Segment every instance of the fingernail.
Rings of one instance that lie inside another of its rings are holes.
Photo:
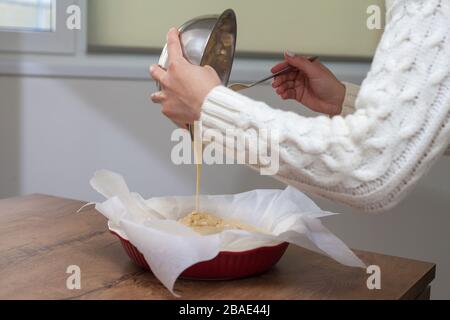
[[[289,50],[287,50],[286,53],[287,56],[291,57],[295,57],[296,55],[293,51]]]
[[[152,64],[150,67],[150,72],[153,72],[155,68],[154,64],[153,66]]]

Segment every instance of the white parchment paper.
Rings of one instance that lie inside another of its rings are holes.
[[[334,214],[322,211],[314,202],[305,195],[292,187],[282,190],[257,190],[234,195],[201,196],[201,210],[223,218],[232,218],[269,231],[269,234],[239,230],[227,230],[217,234],[205,236],[199,235],[190,228],[176,221],[192,212],[195,205],[194,197],[170,197],[143,199],[139,194],[130,192],[122,176],[106,170],[102,170],[97,172],[90,182],[93,188],[108,199],[104,203],[96,203],[96,209],[108,219],[110,228],[117,232],[136,246],[143,255],[155,275],[167,289],[175,295],[174,286],[176,280],[184,270],[199,262],[213,259],[220,251],[244,251],[260,247],[276,245],[286,241],[327,255],[339,262],[350,267],[365,267],[364,263],[339,239],[323,226],[319,218]]]

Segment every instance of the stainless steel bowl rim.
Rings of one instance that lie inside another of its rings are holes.
[[[178,28],[179,32],[183,32],[187,27],[196,22],[202,20],[211,19],[215,19],[216,21],[207,38],[204,50],[202,53],[202,58],[200,64],[202,66],[204,65],[205,51],[208,46],[210,40],[214,30],[216,30],[217,26],[222,20],[225,16],[230,15],[234,16],[234,21],[236,21],[236,15],[233,9],[226,9],[222,14],[218,15],[205,15],[194,18],[184,23]],[[228,84],[231,73],[232,66],[234,61],[236,48],[236,37],[233,43],[233,51],[231,57],[230,55],[231,63],[229,73],[226,79],[224,79],[223,84],[226,85]],[[160,57],[159,62],[159,66],[164,66],[167,61],[168,57],[168,53],[167,44],[165,44]],[[159,90],[163,89],[162,88],[160,82],[157,83]]]
[[[216,19],[216,21],[206,41],[205,50],[208,46],[210,40],[214,30],[216,30],[216,29],[218,25],[224,17],[230,14],[234,17],[234,21],[236,21],[236,15],[233,9],[226,9],[222,14],[218,15],[206,15],[197,17],[188,21],[181,26],[177,29],[181,32],[185,30],[188,26],[195,22],[199,20],[208,19]],[[233,40],[233,49],[231,57],[230,55],[231,62],[230,69],[231,69],[234,61],[235,54],[236,48],[236,37],[234,42]],[[204,67],[205,52],[204,50],[202,54],[202,59],[200,65]],[[230,75],[230,73],[227,78],[224,82],[224,85],[227,85],[229,81]]]

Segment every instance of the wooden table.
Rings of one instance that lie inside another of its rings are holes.
[[[94,210],[76,214],[83,202],[42,195],[31,195],[24,197],[0,200],[0,299],[174,299],[171,295],[151,273],[143,271],[130,262],[117,239],[107,231],[105,218]],[[369,265],[379,265],[382,271],[381,290],[368,290],[366,283],[368,276],[364,270],[344,267],[324,256],[292,246],[277,266],[264,275],[235,281],[221,281],[215,282],[179,280],[175,287],[184,299],[429,299],[431,282],[435,276],[435,264],[360,251],[355,252]],[[81,270],[81,290],[67,290],[66,281],[69,276],[66,272],[69,265],[78,265]]]

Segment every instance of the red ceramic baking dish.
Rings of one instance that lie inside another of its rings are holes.
[[[187,279],[210,280],[229,280],[242,278],[251,276],[261,274],[267,271],[279,261],[288,247],[289,243],[282,243],[276,246],[256,248],[252,250],[240,252],[220,252],[216,257],[211,260],[198,263],[185,270],[180,277]],[[144,257],[132,243],[126,239],[123,238],[117,233],[111,230],[109,231],[119,238],[123,247],[130,258],[139,266],[147,270],[151,270]]]

